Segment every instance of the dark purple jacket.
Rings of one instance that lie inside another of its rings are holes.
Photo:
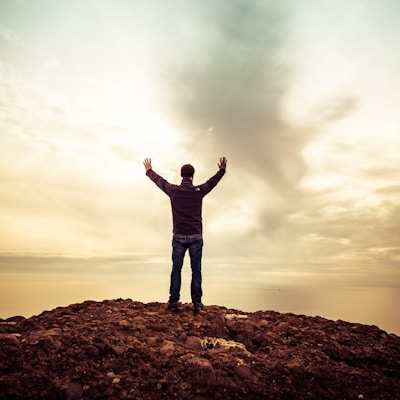
[[[225,169],[221,169],[212,177],[206,182],[198,186],[194,186],[192,180],[188,178],[183,178],[180,185],[171,184],[151,169],[146,172],[147,176],[162,190],[170,197],[173,220],[173,233],[186,235],[197,234],[202,234],[202,198],[206,195],[216,186],[225,173]]]

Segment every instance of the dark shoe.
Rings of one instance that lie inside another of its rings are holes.
[[[178,302],[168,302],[167,309],[172,310],[170,311],[178,312],[179,310]]]
[[[198,312],[204,309],[204,305],[200,302],[194,302],[193,307],[194,312]]]

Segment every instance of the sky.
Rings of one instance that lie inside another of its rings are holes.
[[[400,115],[397,108],[400,103],[400,52],[398,48],[400,4],[395,0],[314,1],[208,0],[133,1],[123,0],[72,0],[67,2],[48,0],[1,0],[0,5],[0,236],[1,314],[26,311],[26,299],[13,309],[17,293],[32,297],[45,297],[48,305],[67,281],[96,280],[99,275],[131,282],[132,297],[165,300],[156,287],[167,284],[170,265],[171,215],[169,200],[144,174],[143,159],[151,156],[154,170],[173,183],[180,183],[179,167],[187,162],[196,166],[195,182],[202,183],[216,172],[220,155],[228,158],[227,175],[204,201],[204,260],[215,301],[225,304],[219,294],[242,283],[245,297],[254,289],[279,288],[356,287],[390,291],[382,307],[398,302],[400,294]],[[88,292],[78,286],[67,300],[116,295],[116,291]],[[140,288],[132,282],[140,276]]]

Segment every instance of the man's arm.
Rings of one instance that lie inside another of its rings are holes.
[[[151,158],[146,158],[143,162],[146,171],[146,175],[163,191],[169,196],[171,192],[174,185],[171,184],[162,177],[152,170]]]

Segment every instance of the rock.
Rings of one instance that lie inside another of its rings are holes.
[[[43,335],[44,337],[49,336],[61,336],[62,334],[62,330],[59,328],[54,328],[47,330],[43,332]]]
[[[65,390],[66,400],[81,400],[83,396],[83,389],[81,385],[79,383],[75,382],[69,382],[67,385]]]
[[[92,345],[88,345],[86,348],[86,354],[91,357],[98,357],[100,353],[99,349],[96,347]]]
[[[248,366],[244,365],[240,365],[236,367],[235,371],[242,379],[251,380],[252,378],[252,374],[251,370]]]
[[[20,334],[11,334],[1,333],[0,336],[0,344],[3,346],[11,346],[20,347],[21,345],[20,340],[16,336]]]
[[[186,339],[185,343],[185,347],[188,348],[190,348],[196,350],[201,350],[203,349],[201,341],[201,339],[195,336],[188,336]]]
[[[230,321],[233,320],[247,319],[248,317],[248,315],[236,313],[227,313],[229,314],[225,314],[225,318]]]
[[[161,347],[160,352],[160,354],[170,356],[175,352],[175,346],[174,342],[168,341]]]
[[[120,322],[118,323],[120,327],[122,327],[126,329],[130,329],[132,325],[129,321],[125,320],[120,320],[122,321],[118,321]]]
[[[190,379],[200,385],[212,385],[216,383],[216,377],[215,372],[210,361],[206,359],[199,357],[191,355],[186,361],[186,372]]]
[[[180,312],[175,314],[166,311],[166,305],[159,303],[143,303],[119,299],[100,302],[90,301],[58,308],[27,319],[16,317],[0,322],[0,399],[94,399],[98,398],[155,400],[164,399],[311,399],[396,399],[400,390],[400,338],[376,327],[301,315],[283,314],[273,311],[260,311],[249,313],[216,306],[207,306],[203,313],[193,314],[192,304],[182,304]]]
[[[15,335],[11,334],[0,334],[0,371],[21,370],[23,365],[23,360],[22,345],[19,339]],[[0,394],[1,392],[1,385],[0,387]]]

